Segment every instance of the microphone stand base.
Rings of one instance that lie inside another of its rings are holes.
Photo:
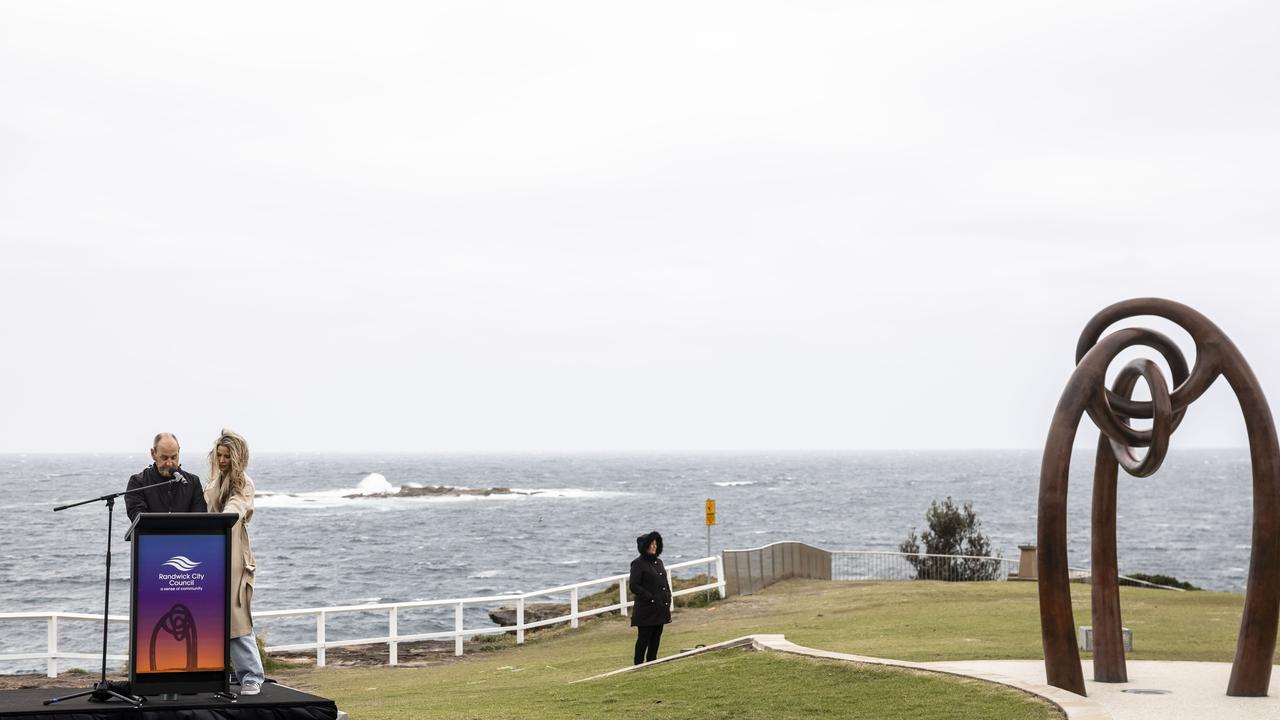
[[[67,700],[87,696],[89,701],[103,703],[115,700],[120,700],[137,708],[145,702],[144,698],[120,693],[112,689],[109,681],[104,680],[95,684],[94,689],[70,695],[53,698],[42,702],[46,706]]]

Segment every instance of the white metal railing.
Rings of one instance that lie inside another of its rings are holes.
[[[862,551],[832,550],[832,580],[892,580],[934,579],[947,581],[988,580],[1000,581],[1019,573],[1020,563],[1016,560],[996,557],[957,555],[915,555],[886,551]],[[1150,582],[1119,574],[1120,584],[1185,592],[1184,589]],[[1092,569],[1072,566],[1068,568],[1071,582],[1092,583]]]
[[[832,550],[832,580],[900,580],[929,579],[949,581],[978,580],[1005,580],[1009,574],[1018,572],[1019,561],[998,557],[958,555],[916,555],[885,551],[866,551]]]
[[[316,667],[325,667],[326,650],[330,648],[377,644],[387,644],[389,652],[389,664],[398,665],[398,647],[400,643],[434,639],[455,639],[455,655],[463,655],[464,638],[488,634],[516,633],[516,643],[523,644],[526,630],[566,622],[576,629],[583,618],[615,611],[625,616],[634,602],[627,599],[627,573],[523,593],[439,600],[324,607],[254,612],[255,619],[311,616],[315,618],[315,642],[269,646],[267,652],[316,651]],[[101,621],[101,616],[62,612],[46,613],[26,612],[22,613],[0,613],[0,620],[46,620],[48,624],[46,651],[0,655],[0,661],[31,659],[46,659],[48,677],[57,677],[59,659],[100,659],[100,653],[65,652],[58,648],[58,619]],[[333,615],[369,612],[386,613],[388,633],[384,636],[332,640],[326,634],[328,619]],[[406,634],[399,633],[399,614],[405,610],[452,607],[453,611],[453,626],[452,630]],[[465,627],[465,608],[516,602],[516,622],[515,626]],[[569,593],[569,614],[531,622],[525,622],[525,608],[527,599]],[[714,581],[672,592],[674,597],[715,589],[722,599],[725,595],[723,563],[721,556],[711,556],[665,566],[670,571],[701,565],[714,565]],[[605,606],[583,610],[578,606],[582,588],[615,583],[619,586],[619,602]],[[128,616],[109,616],[110,623],[128,624]],[[109,660],[127,660],[126,654],[108,654]]]
[[[101,625],[103,616],[81,613],[54,612],[50,613],[26,612],[0,613],[0,620],[44,620],[46,624],[47,647],[45,652],[0,654],[0,662],[17,660],[44,659],[47,665],[47,677],[57,677],[59,671],[58,659],[101,660],[101,650],[94,652],[80,652],[60,651],[59,646],[59,638],[60,620],[81,621],[90,621]],[[114,624],[127,625],[129,620],[128,616],[110,615],[108,619],[108,625]],[[124,654],[108,654],[106,659],[120,661],[128,660],[128,656]]]
[[[1179,592],[1186,592],[1185,588],[1181,588],[1159,584],[1123,575],[1118,575],[1120,585],[1131,585],[1157,589],[1171,590]],[[1088,584],[1092,584],[1092,572],[1091,568],[1068,567],[1068,572],[1070,581]]]

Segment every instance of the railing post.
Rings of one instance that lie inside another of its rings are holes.
[[[518,598],[517,609],[517,615],[516,619],[517,623],[517,644],[523,644],[524,640],[525,610],[525,599],[523,595]]]
[[[47,665],[47,677],[52,678],[56,678],[58,674],[58,663],[57,659],[58,647],[58,626],[56,614],[51,614],[48,621],[47,632],[47,648],[48,652]]]
[[[579,611],[579,587],[574,587],[571,591],[570,606],[571,604],[571,628],[579,628],[579,619],[578,615]]]
[[[391,607],[389,613],[389,664],[395,667],[398,663],[398,607]]]
[[[464,603],[460,602],[455,605],[455,656],[462,656],[464,653],[464,638],[462,634],[464,629]]]
[[[724,572],[724,568],[723,555],[717,555],[715,559],[715,566],[717,581],[717,588],[720,599],[726,598],[726,584]]]
[[[320,611],[317,616],[316,637],[317,650],[316,661],[316,667],[321,668],[325,667],[326,658],[325,637],[326,612]]]
[[[627,599],[626,586],[627,582],[625,579],[619,581],[620,605],[620,615],[625,618],[628,614],[627,607]]]

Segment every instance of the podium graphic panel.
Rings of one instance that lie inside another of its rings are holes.
[[[134,661],[136,674],[215,671],[223,671],[227,640],[226,613],[227,593],[226,539],[224,535],[192,535],[140,534],[135,540],[138,552],[132,646],[137,649]]]
[[[129,679],[135,695],[211,692],[227,690],[229,657],[229,632],[230,530],[239,516],[229,513],[140,513],[126,536],[132,540]]]

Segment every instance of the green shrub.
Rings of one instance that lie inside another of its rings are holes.
[[[981,559],[991,556],[990,540],[980,531],[980,523],[970,501],[959,507],[948,496],[943,503],[932,501],[925,517],[930,528],[918,536],[914,527],[908,537],[899,547],[899,551],[909,556],[907,560],[915,568],[915,579],[957,581],[996,579],[1001,571],[1001,564]],[[931,555],[960,555],[977,557],[958,558],[927,557]],[[921,540],[924,546],[922,555]]]
[[[1127,577],[1149,583],[1192,591],[1203,590],[1189,582],[1181,581],[1172,576],[1159,574],[1129,573]],[[1124,578],[1120,578],[1119,584],[1124,585],[1140,585],[1137,583],[1127,583]]]
[[[618,585],[614,584],[604,590],[579,597],[579,610],[587,610],[617,604],[620,598]],[[675,607],[704,607],[720,600],[719,594],[714,589],[706,592],[679,596],[673,599]],[[689,578],[671,577],[672,592],[708,584],[716,579],[706,574],[701,574]],[[617,614],[616,610],[605,615]],[[630,592],[628,598],[633,599]]]
[[[673,600],[675,607],[699,608],[710,605],[720,600],[719,594],[715,589],[676,597]],[[676,591],[699,586],[714,582],[715,578],[705,574],[701,574],[688,578],[672,577],[672,590]]]
[[[258,650],[263,666],[264,672],[275,672],[290,667],[290,665],[273,658],[266,652],[266,630],[256,634],[255,638]]]

